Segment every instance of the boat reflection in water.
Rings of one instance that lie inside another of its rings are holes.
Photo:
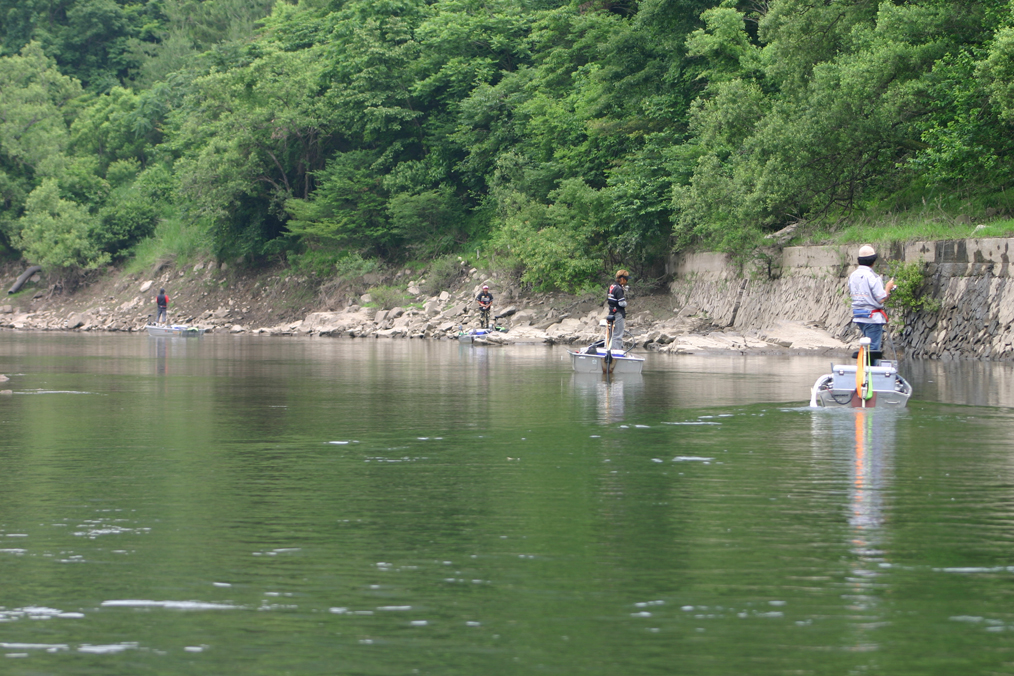
[[[887,519],[885,503],[891,492],[894,479],[894,455],[896,431],[899,419],[909,414],[905,409],[894,408],[866,409],[843,409],[816,410],[812,420],[814,453],[829,459],[835,468],[835,475],[848,480],[847,529],[848,544],[854,560],[845,580],[847,590],[842,596],[848,603],[848,612],[858,614],[855,651],[873,650],[878,647],[868,632],[880,622],[881,578],[891,567],[886,545],[885,523]]]
[[[644,393],[643,376],[639,373],[605,376],[600,373],[575,373],[571,376],[575,391],[581,401],[594,401],[597,421],[603,424],[622,422],[625,418],[627,408],[634,409]]]
[[[149,339],[149,356],[154,357],[155,373],[161,376],[171,375],[171,362],[174,357],[185,358],[188,354],[201,353],[200,341],[190,341],[179,338],[158,336]]]

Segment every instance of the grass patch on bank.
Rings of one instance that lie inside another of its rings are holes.
[[[930,216],[921,212],[861,217],[833,228],[817,228],[803,235],[804,243],[817,244],[854,244],[926,241],[975,238],[1001,238],[1014,236],[1014,219],[1004,218],[965,223],[963,219],[938,215]]]
[[[464,272],[469,269],[461,257],[454,254],[437,258],[430,262],[426,275],[426,280],[422,287],[423,292],[429,295],[437,295],[442,291],[448,290],[455,285]]]
[[[873,241],[886,242],[933,241],[937,240],[1000,237],[1009,237],[1014,235],[1014,220],[1007,220],[978,225],[966,224],[953,225],[936,222],[915,222],[891,225],[855,224],[847,227],[822,239],[828,243],[839,244],[860,244]]]
[[[947,240],[956,239],[1006,237],[1014,236],[1014,220],[1010,216],[1014,209],[1014,204],[1004,192],[974,196],[946,194],[932,196],[925,189],[910,190],[870,199],[853,210],[829,214],[824,220],[799,229],[799,239],[808,244],[853,245],[857,244]]]
[[[212,240],[207,230],[196,224],[186,224],[177,219],[168,219],[160,222],[151,236],[135,245],[132,257],[124,267],[129,275],[149,270],[166,261],[175,261],[177,265],[183,265],[200,258],[211,258]]]
[[[411,298],[403,289],[391,286],[377,286],[367,290],[373,300],[367,306],[376,306],[383,310],[388,310],[399,306],[404,307],[406,302]]]

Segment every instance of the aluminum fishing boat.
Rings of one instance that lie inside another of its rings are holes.
[[[487,336],[497,333],[503,333],[507,331],[500,327],[493,327],[495,328],[484,329],[480,328],[467,331],[460,331],[457,337],[460,343],[472,343],[476,341],[482,342]]]
[[[912,393],[912,385],[898,373],[897,360],[870,359],[869,339],[863,337],[855,363],[841,364],[832,364],[832,372],[819,377],[811,389],[810,407],[836,407],[869,408],[879,407],[900,408],[905,407]]]
[[[610,360],[606,361],[607,350],[599,342],[579,351],[569,351],[572,367],[575,372],[582,373],[603,373],[608,372],[614,374],[641,374],[645,358],[633,356],[626,352],[614,350],[610,352]]]
[[[460,343],[472,343],[476,338],[485,336],[492,331],[485,329],[473,329],[467,332],[461,330],[457,337]]]
[[[207,329],[183,325],[173,325],[167,326],[148,324],[146,330],[150,336],[161,337],[198,337],[203,335]]]

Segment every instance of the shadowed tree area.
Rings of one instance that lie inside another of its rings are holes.
[[[142,243],[188,240],[220,258],[241,256],[251,264],[281,260],[331,276],[349,259],[395,264],[477,249],[536,288],[581,289],[620,263],[642,278],[660,278],[672,250],[706,245],[748,256],[768,234],[797,222],[830,229],[860,215],[957,204],[974,218],[1011,215],[1014,19],[1007,0],[879,2],[776,0],[766,3],[663,0],[570,3],[547,0],[366,0],[279,2],[170,0],[130,3],[113,0],[0,0],[0,248],[49,267],[88,268],[131,257]]]

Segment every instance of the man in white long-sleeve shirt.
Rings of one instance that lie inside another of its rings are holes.
[[[870,351],[880,351],[884,327],[888,320],[884,304],[896,285],[892,279],[885,284],[872,268],[878,257],[872,245],[865,245],[860,248],[858,255],[859,267],[849,276],[849,288],[851,296],[853,321],[861,331],[864,337],[870,338]]]

